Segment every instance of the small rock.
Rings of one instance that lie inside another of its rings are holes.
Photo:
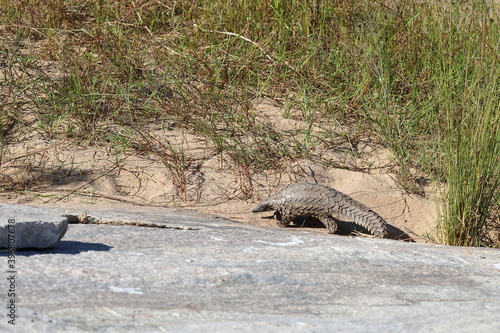
[[[68,227],[68,222],[67,218],[53,213],[46,209],[20,205],[0,204],[0,248],[8,248],[15,243],[16,249],[24,249],[28,248],[43,249],[54,247],[65,234]]]

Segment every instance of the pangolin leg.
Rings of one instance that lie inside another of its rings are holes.
[[[326,227],[329,234],[333,234],[337,232],[338,230],[338,225],[334,219],[330,217],[324,217],[320,219],[322,220],[321,221],[325,226]]]
[[[295,218],[295,216],[292,216],[288,214],[283,214],[279,211],[281,210],[276,210],[274,214],[274,217],[278,226],[283,227],[288,227],[290,224]]]

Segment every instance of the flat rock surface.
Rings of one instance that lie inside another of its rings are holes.
[[[0,248],[8,248],[10,243],[15,243],[17,249],[33,248],[38,249],[45,249],[55,246],[59,240],[63,237],[67,230],[68,226],[67,218],[44,208],[40,208],[22,205],[18,205],[4,204],[0,203]]]
[[[301,230],[297,228],[275,229],[250,226],[214,216],[178,210],[132,209],[88,211],[89,220],[107,224],[71,224],[64,239],[52,250],[17,252],[15,260],[16,326],[9,325],[6,316],[0,321],[0,331],[39,332],[125,332],[130,331],[153,332],[396,332],[404,331],[439,332],[500,332],[500,250],[450,247],[371,238],[355,238]],[[8,305],[7,293],[8,285],[3,283],[2,299]],[[2,253],[6,272],[6,253]],[[79,216],[78,209],[70,213]]]

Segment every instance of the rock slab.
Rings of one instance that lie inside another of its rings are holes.
[[[387,239],[355,238],[291,228],[282,229],[254,227],[211,215],[169,209],[137,208],[99,210],[93,208],[69,212],[76,217],[86,212],[93,224],[72,224],[65,237],[55,248],[41,251],[19,251],[14,259],[18,275],[5,274],[4,284],[0,284],[4,311],[0,317],[0,332],[44,333],[51,332],[319,332],[500,332],[500,249],[465,248],[409,243]],[[16,293],[12,317],[6,317],[8,281]],[[7,258],[0,252],[0,267],[7,267]],[[8,321],[15,320],[15,326]]]
[[[0,248],[11,248],[15,246],[15,250],[26,249],[46,249],[56,246],[59,241],[65,234],[68,228],[68,219],[65,217],[46,209],[20,205],[4,204],[0,204]]]

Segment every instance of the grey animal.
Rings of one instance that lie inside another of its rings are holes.
[[[285,227],[298,216],[307,216],[319,219],[327,228],[329,233],[335,233],[338,228],[334,216],[340,214],[369,231],[372,235],[382,238],[389,238],[389,232],[385,220],[375,212],[347,195],[330,187],[321,184],[301,183],[295,183],[287,186],[279,192],[270,197],[262,202],[252,210],[253,213],[275,210],[274,217],[278,222],[278,226]]]

